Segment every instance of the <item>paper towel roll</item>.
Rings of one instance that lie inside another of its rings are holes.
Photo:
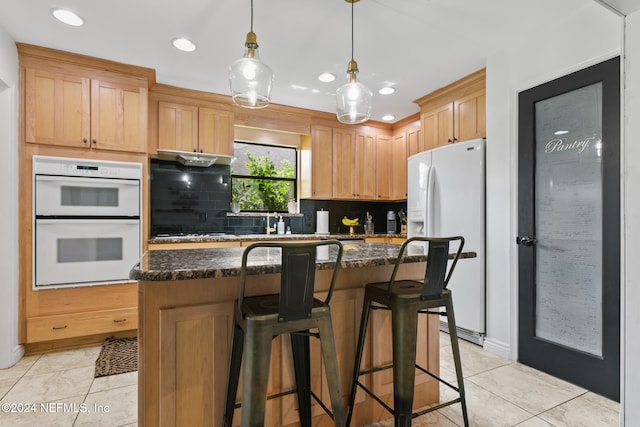
[[[316,234],[329,234],[329,212],[323,210],[316,212]]]
[[[329,258],[329,246],[327,245],[323,245],[325,246],[320,246],[316,247],[316,259],[319,260],[328,260]]]

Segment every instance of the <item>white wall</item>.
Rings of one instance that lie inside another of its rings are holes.
[[[624,354],[623,364],[624,380],[622,394],[624,408],[623,413],[623,422],[628,426],[635,425],[640,418],[640,349],[640,266],[638,260],[640,256],[640,179],[640,109],[640,10],[626,17],[625,50],[625,108],[624,131],[625,135],[624,154],[624,219],[626,240],[623,249],[625,264],[622,277],[624,281],[624,309],[625,329],[623,350]]]
[[[17,208],[18,202],[17,195],[18,175],[17,110],[18,88],[18,58],[15,43],[0,26],[0,201],[0,219],[0,266],[1,276],[0,283],[0,368],[5,368],[14,364],[23,354],[22,347],[18,345],[18,281]]]
[[[556,16],[553,10],[549,10],[549,20],[534,33],[509,35],[513,42],[509,47],[493,54],[487,58],[487,215],[487,338],[484,345],[487,350],[513,359],[517,358],[517,326],[518,322],[517,303],[517,249],[515,242],[517,225],[517,93],[524,90],[621,54],[623,19],[596,2],[588,2],[569,16]]]

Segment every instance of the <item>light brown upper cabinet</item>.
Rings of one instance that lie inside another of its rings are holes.
[[[198,144],[198,107],[196,106],[165,102],[158,102],[158,149],[165,149],[185,151],[196,151]]]
[[[147,144],[147,118],[148,98],[147,83],[143,78],[125,76],[114,73],[111,77],[103,72],[97,77],[82,73],[76,67],[64,66],[57,66],[50,69],[28,67],[25,71],[25,141],[31,143],[135,152],[145,152]]]
[[[333,198],[338,199],[365,200],[375,200],[379,173],[373,167],[376,163],[376,135],[367,131],[340,129],[333,129]]]
[[[484,137],[486,136],[486,99],[485,90],[483,89],[454,101],[454,142]]]
[[[332,198],[333,141],[333,131],[332,127],[319,125],[313,125],[311,128],[311,137],[302,141],[300,157],[301,161],[301,197],[315,199],[328,199]]]
[[[422,143],[420,148],[426,150],[453,143],[486,136],[486,123],[485,68],[463,78],[449,85],[439,89],[415,101],[421,107],[421,123]],[[410,144],[410,150],[414,147]]]
[[[234,138],[234,117],[232,112],[225,111],[204,107],[200,107],[198,113],[199,124],[198,125],[198,145],[201,152],[234,156],[233,144]]]
[[[393,162],[392,171],[392,177],[391,181],[392,185],[391,190],[391,198],[394,200],[401,200],[406,199],[407,195],[407,141],[404,133],[393,136],[392,157]]]
[[[355,166],[356,172],[356,198],[361,199],[372,200],[376,198],[377,176],[375,169],[371,166],[376,163],[376,138],[374,134],[356,132],[356,162]]]
[[[216,154],[233,155],[234,124],[233,113],[195,105],[159,101],[158,106],[158,148],[163,149]]]
[[[393,167],[392,152],[392,137],[385,135],[378,135],[376,138],[376,161],[377,189],[376,200],[391,200]]]
[[[425,150],[424,145],[424,140],[422,137],[422,131],[419,129],[414,129],[407,131],[406,138],[407,154],[407,158],[413,155]]]
[[[333,198],[340,199],[355,199],[357,196],[356,181],[357,171],[357,164],[356,135],[355,130],[350,130],[333,128],[333,168],[332,172],[333,188]]]

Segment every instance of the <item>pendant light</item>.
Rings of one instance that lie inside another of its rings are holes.
[[[258,50],[257,36],[253,31],[253,0],[251,0],[251,29],[246,38],[244,56],[231,64],[229,68],[229,81],[233,103],[245,108],[257,109],[267,107],[270,102],[270,93],[274,75],[270,67],[260,60]]]
[[[372,103],[372,93],[369,88],[357,80],[358,67],[356,62],[353,58],[354,44],[354,34],[353,30],[354,24],[353,13],[354,3],[360,0],[344,0],[351,4],[351,59],[348,64],[347,75],[347,83],[337,89],[336,96],[337,119],[342,123],[351,124],[355,124],[362,123],[369,120]]]

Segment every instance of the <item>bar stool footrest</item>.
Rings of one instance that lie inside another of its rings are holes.
[[[321,400],[314,392],[310,390],[310,394],[314,399],[323,409],[331,419],[334,419],[333,413]],[[289,395],[297,393],[297,389],[293,389],[291,390],[285,391],[271,395],[267,396],[267,400],[271,400],[277,398],[283,397]],[[242,408],[242,402],[234,404],[234,409]],[[226,419],[225,417],[224,425],[227,425]]]

